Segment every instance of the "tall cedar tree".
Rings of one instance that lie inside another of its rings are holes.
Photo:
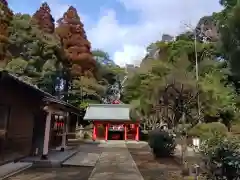
[[[87,38],[82,22],[81,22],[76,9],[75,8],[71,6],[63,16],[63,17],[58,20],[58,26],[56,29],[56,33],[57,33],[61,40],[62,45],[64,48],[65,53],[68,60],[71,65],[70,70],[71,68],[71,76],[75,77],[83,75],[89,72],[92,72],[95,68],[95,61],[93,58],[91,51],[91,45]]]
[[[37,24],[41,30],[47,33],[54,33],[55,27],[54,23],[54,19],[50,13],[51,11],[47,3],[45,3],[47,2],[43,3],[39,9],[40,10],[37,10],[33,16],[33,19]]]
[[[7,4],[6,0],[0,0],[0,67],[5,66],[7,62],[8,54],[7,50],[8,44],[8,38],[9,34],[8,27],[12,19],[13,15],[12,11],[8,8],[8,2]]]

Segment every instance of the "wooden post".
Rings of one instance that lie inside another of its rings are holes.
[[[109,125],[108,122],[105,126],[105,141],[109,140],[108,139],[108,129]]]
[[[96,133],[95,139],[98,139],[99,137],[98,131],[99,123],[97,122],[95,122],[95,135]]]
[[[127,126],[128,125],[124,124],[124,140],[127,141]]]
[[[67,135],[67,129],[68,123],[69,113],[67,113],[67,115],[63,118],[66,118],[64,121],[63,133],[62,138],[61,151],[64,151],[66,147]]]
[[[138,122],[135,126],[136,132],[135,140],[138,141],[139,141],[139,125]]]
[[[48,111],[48,113],[46,117],[45,130],[44,137],[44,141],[43,150],[42,159],[48,159],[48,154],[49,144],[50,128],[51,124],[51,120],[52,112],[50,111]]]
[[[93,126],[93,133],[92,138],[94,142],[96,139],[96,125],[94,121]]]

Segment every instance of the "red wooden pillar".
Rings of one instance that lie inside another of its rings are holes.
[[[107,123],[105,127],[105,141],[109,140],[108,139],[108,134],[109,124]]]
[[[135,126],[136,130],[136,134],[135,139],[137,141],[139,141],[139,126],[138,122]]]
[[[95,127],[96,131],[95,129],[96,139],[100,138],[98,137],[98,135],[99,137],[98,132],[99,123],[97,122],[95,122]]]
[[[94,142],[96,139],[96,123],[94,121],[93,126],[93,131],[92,138]]]
[[[128,125],[124,124],[124,139],[126,142],[127,138],[127,126]]]

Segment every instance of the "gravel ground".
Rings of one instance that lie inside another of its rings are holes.
[[[31,168],[22,172],[22,173],[16,175],[6,179],[9,180],[87,180],[89,177],[93,169],[93,167],[65,167],[61,168]]]
[[[172,179],[176,180],[180,179],[181,170],[180,166],[176,163],[176,161],[171,158],[160,159],[156,160],[153,156],[151,152],[151,150],[147,145],[143,147],[139,148],[137,144],[131,144],[133,145],[128,145],[129,152],[130,152],[138,168],[144,179],[145,180],[172,180]]]

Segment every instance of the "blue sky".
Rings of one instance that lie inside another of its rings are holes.
[[[195,26],[197,22],[202,16],[211,14],[214,12],[221,10],[218,0],[46,0],[50,6],[52,11],[52,15],[58,20],[71,4],[76,7],[82,20],[84,23],[87,34],[93,48],[99,48],[109,52],[111,56],[117,64],[122,65],[129,63],[138,64],[143,56],[146,54],[145,49],[148,44],[157,40],[161,39],[161,35],[164,33],[175,35],[182,31],[186,30],[185,23]],[[34,13],[43,1],[39,0],[23,0],[19,1],[15,0],[8,0],[9,5],[14,12],[29,13]]]

